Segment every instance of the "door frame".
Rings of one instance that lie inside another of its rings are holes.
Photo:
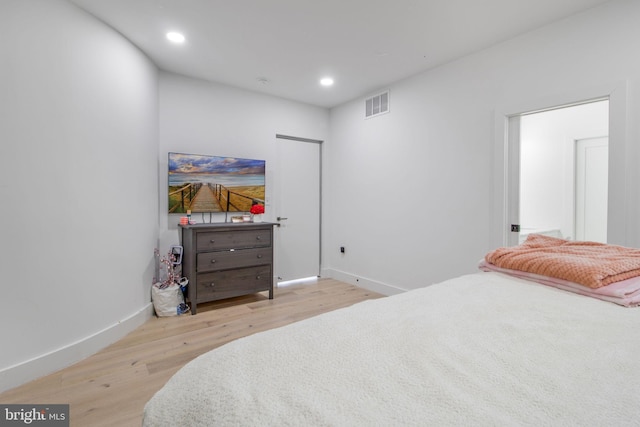
[[[632,173],[633,163],[638,150],[631,147],[627,135],[627,82],[623,81],[595,87],[581,88],[542,98],[526,100],[517,104],[498,106],[494,111],[493,185],[493,205],[491,247],[510,246],[514,239],[510,231],[512,206],[517,204],[517,193],[513,194],[514,186],[513,176],[519,173],[519,164],[512,161],[518,151],[509,143],[513,133],[510,129],[514,117],[524,114],[558,107],[579,104],[605,98],[609,98],[609,178],[607,235],[609,243],[630,246],[639,244],[633,240],[635,235],[631,229],[637,226],[635,216],[637,209],[635,205],[636,197],[632,191],[633,178],[636,174]]]
[[[320,278],[322,266],[322,233],[323,219],[322,215],[323,197],[323,189],[322,185],[323,179],[323,147],[324,141],[320,140],[294,136],[281,134],[275,134],[276,139],[282,139],[305,143],[318,144],[318,161],[319,181],[318,195],[319,209],[318,216],[319,220],[318,239],[318,269],[316,275]],[[278,284],[279,280],[278,271],[274,271],[274,278]]]

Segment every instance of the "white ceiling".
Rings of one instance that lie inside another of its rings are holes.
[[[474,52],[606,2],[606,0],[281,0],[69,0],[120,32],[149,56],[160,69],[324,107],[332,107],[355,98],[373,94],[393,82]],[[182,45],[173,45],[163,37],[170,30],[182,31],[188,40]],[[321,87],[318,82],[323,76],[332,76],[336,83],[330,88]]]

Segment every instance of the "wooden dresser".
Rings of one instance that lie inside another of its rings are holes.
[[[273,227],[273,223],[212,223],[208,224],[181,225],[182,231],[183,261],[182,259],[183,275],[189,280],[187,292],[192,314],[196,314],[198,303],[206,302],[265,291],[269,291],[269,298],[273,299]]]

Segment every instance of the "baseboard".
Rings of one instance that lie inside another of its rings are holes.
[[[360,276],[333,269],[322,269],[322,277],[329,277],[338,280],[388,296],[405,292],[408,290]]]
[[[143,324],[152,317],[154,312],[152,303],[148,303],[142,309],[126,318],[90,336],[71,344],[29,360],[0,370],[0,392],[6,391],[69,366],[82,360],[115,342]]]

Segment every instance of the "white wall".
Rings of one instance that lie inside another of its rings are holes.
[[[262,159],[266,160],[266,221],[274,221],[272,205],[275,184],[276,144],[276,134],[321,140],[326,140],[328,135],[329,113],[327,109],[299,103],[219,84],[185,77],[171,73],[160,72],[160,96],[159,169],[158,178],[160,190],[160,238],[162,250],[168,250],[170,245],[179,243],[178,224],[180,215],[167,213],[167,172],[167,153],[172,152]],[[224,222],[224,214],[214,214],[213,222]],[[195,213],[194,220],[201,222],[202,216]],[[207,214],[204,221],[210,221]]]
[[[0,4],[0,94],[0,237],[0,270],[2,274],[2,308],[0,312],[0,391],[77,361],[120,337],[150,315],[150,287],[154,273],[153,250],[157,243],[158,218],[157,157],[157,71],[154,65],[129,42],[90,16],[64,0],[3,0]]]
[[[503,204],[504,113],[516,113],[615,92],[611,107],[611,160],[614,166],[609,180],[613,188],[611,210],[617,217],[612,243],[640,246],[640,210],[638,204],[638,174],[640,138],[640,121],[625,118],[637,117],[640,98],[640,57],[636,54],[640,31],[640,1],[616,1],[389,86],[391,113],[365,121],[362,98],[332,109],[330,142],[327,146],[327,204],[333,208],[326,214],[325,228],[329,231],[325,245],[326,273],[393,293],[395,288],[411,289],[475,270],[477,263],[488,251],[502,243],[504,215]],[[339,246],[347,247],[344,256],[338,252]]]

